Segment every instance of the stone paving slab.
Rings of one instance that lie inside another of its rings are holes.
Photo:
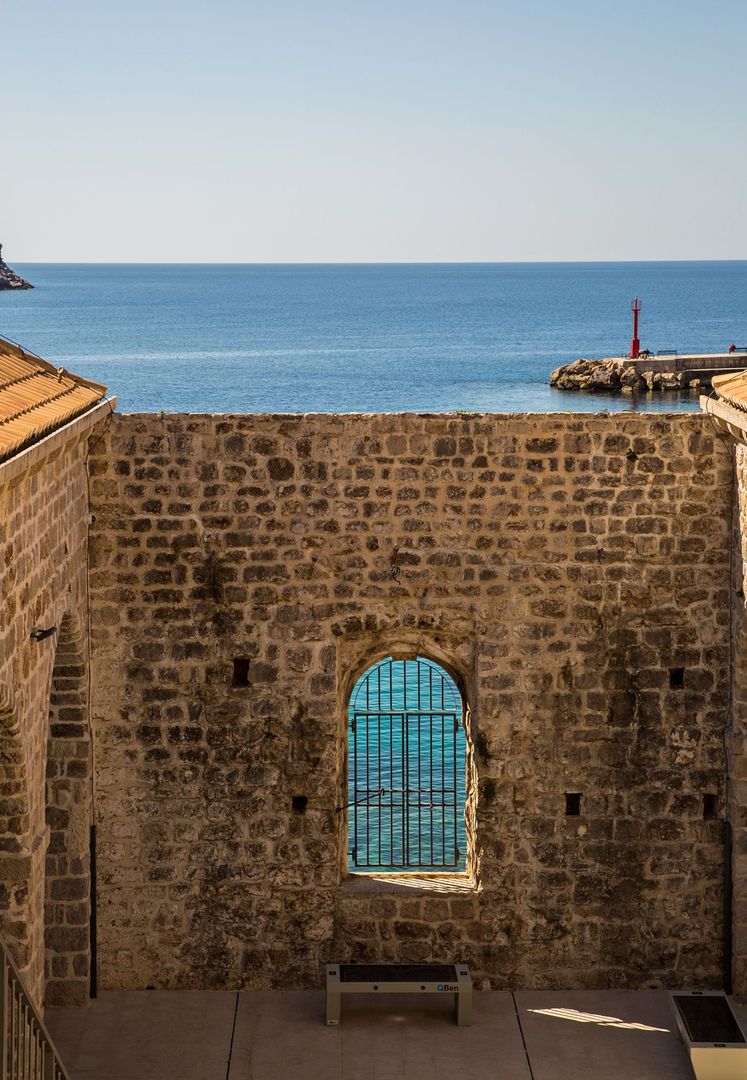
[[[450,1080],[459,1075],[475,1080],[531,1080],[511,993],[475,994],[473,1027],[458,1027],[455,1022],[453,997],[372,994],[343,998],[341,1026],[328,1028],[323,1022],[324,994],[313,992],[241,993],[229,1080]]]
[[[237,994],[228,992],[106,991],[86,1008],[51,1008],[46,1010],[45,1019],[72,1080],[225,1080],[235,1014]]]
[[[324,1025],[324,994],[320,991],[276,992],[104,992],[88,1009],[58,1008],[47,1010],[47,1022],[73,1080],[452,1080],[456,1075],[475,1080],[692,1080],[693,1075],[664,991],[623,991],[479,992],[474,995],[474,1026],[462,1029],[455,1024],[452,996],[356,995],[344,1000],[341,1026]]]
[[[639,991],[588,991],[515,992],[515,1000],[535,1080],[569,1080],[577,1078],[603,1078],[607,1080],[693,1080],[688,1055],[679,1036],[666,992],[657,990]]]

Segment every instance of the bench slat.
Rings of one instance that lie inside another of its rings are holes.
[[[452,965],[352,965],[342,964],[340,968],[340,982],[373,982],[378,983],[401,982],[456,982],[456,968]]]

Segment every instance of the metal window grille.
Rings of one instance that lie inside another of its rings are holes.
[[[466,742],[461,695],[449,674],[433,662],[420,658],[413,660],[385,660],[371,667],[358,681],[351,696],[348,721],[349,781],[349,861],[356,870],[407,869],[433,870],[464,869],[466,848],[465,810],[466,794]]]

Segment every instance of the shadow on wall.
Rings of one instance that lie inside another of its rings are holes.
[[[0,799],[0,814],[4,827],[0,835],[0,922],[4,938],[11,947],[18,966],[23,971],[29,967],[32,953],[32,930],[29,917],[28,898],[31,891],[31,848],[29,830],[29,811],[26,764],[18,714],[11,691],[0,685],[0,779],[3,793]]]
[[[46,858],[45,895],[45,1003],[49,1005],[82,1005],[87,1003],[90,993],[91,951],[91,883],[90,844],[92,812],[91,785],[91,746],[88,719],[85,656],[82,637],[71,616],[66,614],[61,623],[50,690],[45,799],[49,841]]]

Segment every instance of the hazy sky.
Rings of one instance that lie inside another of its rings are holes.
[[[745,60],[747,5],[744,1],[526,0],[305,0],[34,0],[33,4],[0,0],[2,87],[0,102],[0,237],[9,261],[412,261],[747,258],[747,156]]]

